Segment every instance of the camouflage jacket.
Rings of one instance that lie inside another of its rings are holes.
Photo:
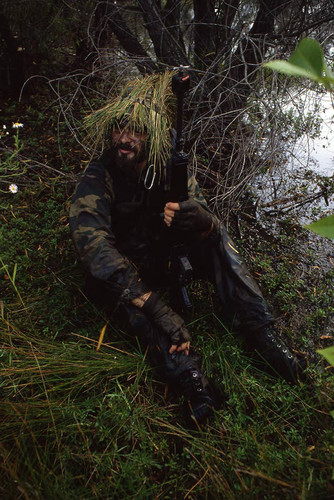
[[[161,252],[157,250],[164,224],[160,214],[163,210],[164,202],[162,189],[146,190],[141,182],[135,183],[130,182],[118,168],[114,166],[112,152],[107,152],[101,159],[91,162],[85,171],[80,177],[71,200],[70,215],[70,227],[73,240],[80,259],[87,271],[96,279],[103,281],[103,285],[125,303],[143,294],[150,289],[142,280],[137,265],[147,256],[154,259]],[[206,202],[194,177],[190,176],[188,182],[188,192],[190,196],[207,208]]]

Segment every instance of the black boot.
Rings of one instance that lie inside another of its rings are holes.
[[[249,337],[250,343],[260,356],[261,360],[265,362],[265,368],[269,371],[277,374],[289,382],[295,383],[305,379],[304,369],[306,368],[306,361],[297,359],[275,334],[273,326],[269,325],[253,332],[251,338]]]
[[[176,351],[172,354],[169,354],[170,344],[170,340],[156,328],[152,324],[142,312],[133,306],[126,306],[126,310],[130,321],[133,334],[137,336],[142,346],[147,352],[149,358],[153,366],[155,366],[162,380],[167,381],[173,388],[178,393],[185,397],[186,419],[189,425],[199,427],[199,424],[204,422],[212,412],[213,408],[218,409],[222,396],[208,381],[200,372],[199,367],[201,363],[200,356],[191,348],[189,355]]]
[[[212,413],[214,409],[218,409],[221,405],[221,398],[208,381],[197,369],[184,372],[177,380],[178,389],[185,398],[185,417],[189,425],[198,427],[205,422]]]

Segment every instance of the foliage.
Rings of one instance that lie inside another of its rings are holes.
[[[8,186],[9,191],[15,194],[18,188],[16,184],[11,183],[26,172],[26,167],[21,165],[18,159],[18,155],[23,147],[19,138],[19,129],[24,125],[21,123],[13,123],[11,128],[15,130],[15,134],[10,134],[5,124],[2,124],[2,131],[0,131],[0,141],[3,142],[7,140],[12,135],[11,139],[13,140],[13,147],[11,148],[4,149],[4,153],[3,158],[0,162],[0,171],[1,181],[10,183]]]
[[[255,176],[270,164],[274,167],[281,164],[282,127],[286,135],[294,135],[294,125],[282,126],[281,121],[274,115],[281,95],[288,90],[282,78],[269,85],[260,67],[265,57],[282,57],[291,51],[291,42],[297,33],[304,33],[326,40],[332,14],[332,1],[298,0],[254,0],[229,3],[221,0],[130,0],[125,2],[82,0],[65,1],[37,0],[18,2],[3,0],[0,10],[0,37],[3,41],[0,59],[0,80],[3,84],[3,90],[25,98],[34,93],[45,93],[45,84],[49,84],[58,100],[59,111],[69,130],[83,147],[82,109],[86,114],[104,106],[114,92],[140,73],[144,75],[173,68],[181,64],[191,66],[192,89],[185,103],[186,114],[185,129],[186,149],[204,160],[195,164],[197,176],[202,176],[215,191],[217,210],[226,212],[238,205]],[[263,137],[267,140],[268,146],[264,152]]]
[[[17,94],[28,79],[33,78],[29,86],[30,91],[37,85],[41,78],[52,77],[56,73],[69,70],[74,61],[79,61],[81,57],[86,57],[87,53],[84,49],[86,44],[87,28],[90,17],[90,11],[94,8],[95,2],[91,0],[76,0],[71,4],[62,0],[57,1],[47,0],[32,0],[14,3],[10,0],[2,0],[0,7],[0,76],[0,91],[6,91],[11,94]]]
[[[331,89],[334,84],[334,75],[327,65],[321,45],[316,40],[308,38],[304,38],[299,43],[288,61],[280,60],[271,61],[264,64],[264,66],[291,76],[304,77],[324,85],[327,89]]]
[[[280,60],[270,62],[263,65],[271,69],[279,71],[285,74],[295,76],[307,78],[316,82],[324,85],[328,90],[332,90],[334,85],[334,75],[328,67],[325,59],[321,45],[315,40],[304,38],[298,45],[294,52],[290,57],[288,62]],[[320,235],[334,239],[334,216],[330,215],[304,227]],[[316,351],[320,354],[325,357],[332,366],[334,366],[334,346]],[[334,413],[332,410],[331,414],[334,418]]]
[[[191,291],[195,314],[189,321],[196,348],[202,353],[205,368],[225,393],[224,405],[201,431],[191,431],[185,427],[182,414],[182,403],[168,391],[152,371],[143,353],[121,324],[108,323],[103,343],[97,352],[99,333],[106,320],[84,296],[82,273],[76,264],[67,226],[67,202],[74,185],[74,174],[81,170],[79,153],[73,139],[63,134],[58,145],[56,108],[40,102],[37,111],[27,105],[5,106],[13,116],[2,117],[2,124],[25,118],[20,137],[22,148],[16,157],[22,175],[17,178],[18,192],[12,193],[5,189],[0,242],[1,271],[0,334],[0,391],[2,399],[0,409],[0,490],[2,498],[166,498],[319,498],[332,495],[333,439],[330,414],[334,395],[333,378],[329,369],[322,374],[312,373],[310,384],[292,387],[283,381],[274,379],[257,369],[256,361],[245,355],[242,343],[227,330],[213,311],[217,309],[212,292],[204,283],[193,283]],[[300,292],[306,296],[303,282],[292,276],[294,269],[291,242],[285,240],[285,246],[279,254],[286,257],[286,266],[281,262],[277,273],[273,256],[259,255],[254,264],[273,296],[277,295],[282,307],[296,302]],[[325,301],[333,302],[327,286],[319,295],[319,307],[325,308]],[[14,137],[7,136],[6,151],[14,148]],[[308,334],[310,339],[319,333],[313,324]]]
[[[323,349],[317,351],[325,357],[332,366],[334,366],[334,346]]]
[[[299,42],[296,49],[290,57],[288,62],[280,60],[272,61],[264,64],[264,66],[281,72],[288,75],[303,77],[324,85],[329,90],[333,90],[334,86],[334,75],[327,65],[321,45],[316,40],[305,38]],[[307,228],[322,236],[334,239],[334,216],[329,216],[305,226]]]
[[[265,106],[267,94],[284,87],[284,79],[271,87],[256,70],[274,44],[283,55],[289,48],[289,29],[312,31],[312,26],[321,26],[331,14],[330,2],[271,2],[241,2],[231,11],[226,2],[176,1],[156,2],[145,12],[144,2],[31,1],[14,3],[6,0],[1,6],[13,35],[25,65],[20,66],[25,78],[38,71],[48,82],[54,94],[50,97],[43,86],[31,100],[18,104],[10,100],[4,102],[2,124],[23,120],[24,126],[15,140],[16,133],[1,137],[2,223],[0,227],[0,390],[2,401],[0,408],[0,490],[2,498],[273,498],[322,498],[333,495],[333,435],[330,415],[334,395],[333,378],[330,368],[318,373],[310,367],[310,383],[293,387],[258,370],[254,359],[244,355],[244,348],[213,313],[211,292],[202,284],[192,286],[195,316],[189,321],[196,347],[202,354],[205,368],[226,394],[224,406],[201,431],[191,431],[184,426],[181,402],[168,393],[123,325],[109,322],[103,343],[97,353],[99,333],[106,320],[85,297],[81,271],[77,265],[67,226],[68,199],[74,187],[75,178],[88,162],[77,142],[82,142],[82,116],[101,105],[125,77],[137,75],[134,65],[141,71],[170,67],[188,57],[194,65],[194,84],[187,106],[188,147],[201,154],[195,168],[209,180],[213,174],[216,202],[228,196],[232,203],[248,185],[255,171],[275,160],[277,147],[262,148],[268,129],[281,131],[281,124],[272,122],[275,109]],[[324,326],[333,310],[333,287],[313,280],[317,269],[304,273],[304,261],[298,275],[297,255],[291,255],[292,238],[277,251],[276,241],[264,245],[275,250],[275,255],[265,253],[261,232],[261,248],[249,252],[256,274],[280,314],[287,340],[297,351],[306,346],[321,348],[330,339]],[[0,57],[11,62],[3,72],[14,86],[13,63],[4,43]],[[9,190],[15,172],[18,191]],[[250,240],[246,234],[240,245],[245,248]],[[48,6],[34,25],[43,4]],[[31,88],[28,84],[23,91],[24,99]],[[28,6],[35,14],[22,14]],[[146,16],[157,14],[157,23]],[[170,49],[173,39],[178,47]],[[305,26],[305,18],[313,21]]]
[[[319,404],[326,405],[316,384],[310,394],[308,386],[291,389],[287,384],[266,377],[249,364],[249,359],[241,355],[240,348],[230,334],[219,335],[222,325],[214,316],[208,315],[193,325],[194,334],[206,336],[205,344],[199,339],[207,366],[225,388],[226,398],[224,409],[217,413],[208,427],[200,432],[191,432],[184,427],[179,404],[163,394],[163,386],[153,378],[142,354],[129,345],[116,331],[108,330],[108,338],[101,351],[96,352],[96,316],[90,317],[89,330],[82,338],[70,335],[62,342],[52,341],[31,332],[22,335],[12,321],[16,315],[12,310],[9,320],[1,330],[3,367],[0,372],[2,383],[1,432],[2,452],[1,484],[6,485],[2,498],[11,498],[21,493],[28,497],[35,492],[42,497],[55,498],[71,495],[88,498],[154,498],[157,494],[169,499],[192,494],[195,498],[209,496],[233,497],[247,494],[248,498],[270,498],[273,494],[293,499],[298,494],[311,497],[327,492],[331,468],[330,454],[326,450],[326,443],[331,443],[329,432],[317,430],[328,423],[327,411],[316,409]],[[203,334],[207,327],[211,332],[210,336]]]
[[[334,217],[332,214],[331,216],[325,217],[321,219],[306,226],[304,226],[308,229],[309,229],[322,236],[328,237],[329,238],[334,239]]]
[[[321,355],[329,362],[332,367],[334,367],[334,346],[332,346],[327,348],[318,350],[317,352]],[[330,413],[334,419],[334,411],[333,409]]]

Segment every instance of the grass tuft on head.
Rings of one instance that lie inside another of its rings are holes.
[[[160,174],[170,155],[171,143],[169,131],[172,125],[172,113],[173,95],[171,87],[172,71],[139,77],[127,83],[122,93],[103,107],[89,114],[84,121],[89,141],[94,142],[95,146],[99,146],[109,139],[112,130],[123,130],[128,127],[136,131],[147,135],[148,145],[148,165],[154,164],[154,170]]]

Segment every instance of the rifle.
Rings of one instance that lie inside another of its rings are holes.
[[[177,98],[177,116],[176,131],[172,135],[172,155],[167,167],[166,188],[166,200],[174,202],[186,201],[188,198],[188,155],[183,151],[184,141],[182,134],[183,122],[183,101],[185,93],[190,89],[190,78],[186,67],[180,66],[177,74],[172,77],[172,90]],[[193,272],[192,267],[188,259],[185,245],[181,243],[183,237],[174,230],[172,234],[173,243],[171,249],[168,261],[168,268],[170,276],[170,284],[172,305],[177,309],[184,308],[188,309],[192,306],[185,286],[192,280]]]

